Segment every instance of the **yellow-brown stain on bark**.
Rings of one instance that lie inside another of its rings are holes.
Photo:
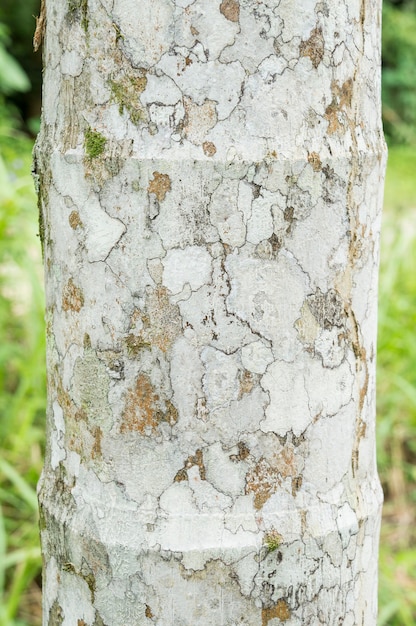
[[[155,391],[149,377],[145,374],[140,374],[137,379],[134,388],[128,392],[120,429],[122,433],[132,431],[136,431],[144,435],[149,434],[154,434],[157,430],[159,423],[163,421],[169,423],[172,427],[178,420],[178,413],[176,408],[171,401],[167,400],[164,404],[164,410],[162,410],[162,403],[159,396]]]
[[[62,307],[64,311],[72,311],[79,312],[84,304],[84,297],[81,289],[76,286],[72,278],[71,277],[63,289],[62,300]]]
[[[211,157],[215,155],[217,150],[215,144],[211,142],[207,141],[202,144],[202,145],[204,153],[206,156]]]
[[[283,622],[287,621],[291,617],[291,613],[288,605],[285,600],[281,599],[277,603],[276,605],[270,608],[266,608],[262,609],[262,626],[267,626],[270,620],[276,618]]]
[[[269,498],[274,494],[285,479],[289,477],[292,478],[292,492],[296,492],[302,486],[302,479],[299,473],[298,462],[292,445],[286,445],[275,457],[271,462],[262,457],[252,469],[247,473],[245,490],[246,494],[254,493],[254,507],[258,509],[262,508]]]
[[[324,41],[322,32],[322,28],[316,28],[312,31],[308,40],[302,41],[299,48],[300,54],[303,57],[309,57],[311,61],[314,68],[316,69],[322,61],[324,53]]]
[[[156,431],[159,422],[158,415],[158,409],[159,397],[155,392],[149,378],[144,374],[140,374],[137,379],[135,387],[129,391],[122,419],[121,432],[137,431],[144,435],[147,430]]]
[[[257,383],[258,379],[256,375],[251,372],[247,370],[241,370],[239,377],[240,386],[239,393],[239,400],[245,395],[251,393]]]
[[[325,111],[325,118],[329,121],[328,130],[328,134],[333,134],[337,132],[345,133],[348,124],[348,116],[344,109],[351,109],[353,90],[353,80],[351,77],[340,86],[337,81],[332,81],[331,88],[332,96],[332,101]],[[343,113],[347,124],[344,124],[340,119]]]
[[[75,230],[78,226],[82,226],[82,222],[80,218],[78,211],[73,210],[69,216],[68,220],[71,227],[71,228]]]
[[[198,467],[201,480],[206,480],[206,471],[203,460],[203,453],[201,449],[197,449],[194,455],[190,455],[185,462],[184,467],[178,471],[174,479],[174,482],[181,482],[187,480],[188,478],[187,470],[194,466]]]
[[[246,494],[254,493],[254,506],[257,510],[263,507],[263,506],[280,485],[279,474],[278,470],[270,466],[270,464],[263,458],[261,458],[254,468],[247,474],[246,481]]]
[[[322,169],[322,163],[318,153],[314,152],[312,152],[308,154],[308,161],[312,167],[315,173]]]
[[[240,10],[240,6],[238,0],[223,0],[220,6],[220,10],[224,17],[230,21],[235,22],[239,22]]]
[[[155,347],[166,353],[170,348],[182,330],[182,326],[180,312],[178,306],[171,304],[166,287],[159,286],[148,294],[144,311],[135,308],[130,320],[130,331],[126,341],[127,349],[131,356],[135,357],[144,349],[149,349]],[[139,330],[134,329],[138,326]]]
[[[153,179],[149,182],[148,189],[149,194],[152,193],[154,194],[159,202],[163,201],[165,199],[166,195],[171,189],[171,182],[170,178],[167,174],[163,174],[159,172],[155,171],[153,174]]]

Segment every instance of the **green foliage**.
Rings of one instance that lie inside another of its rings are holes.
[[[42,273],[39,260],[39,246],[36,236],[36,201],[30,173],[31,153],[31,142],[17,130],[17,123],[4,102],[0,100],[0,363],[0,438],[2,449],[0,459],[0,626],[23,626],[22,618],[26,617],[24,624],[39,624],[39,590],[40,554],[37,523],[36,483],[41,469],[44,431],[45,397],[44,335]],[[31,606],[36,598],[36,607]]]
[[[35,488],[41,468],[44,433],[45,393],[43,298],[40,253],[38,242],[36,201],[30,176],[31,142],[19,132],[19,115],[4,98],[13,92],[24,91],[30,87],[26,75],[11,55],[11,49],[27,70],[39,56],[29,56],[35,23],[32,16],[39,12],[38,0],[2,0],[0,8],[0,443],[0,626],[40,626],[40,559]],[[416,458],[416,360],[414,333],[416,322],[416,176],[416,152],[408,148],[393,148],[390,152],[386,186],[380,288],[378,371],[378,453],[380,474],[386,497],[380,549],[380,603],[379,626],[413,626],[416,622]],[[390,143],[416,144],[416,1],[385,0],[383,11],[383,92],[385,129]],[[112,94],[122,113],[125,108],[137,124],[143,113],[131,104],[146,84],[112,84]],[[91,130],[86,133],[86,151],[91,159],[104,151],[105,138]],[[278,549],[281,538],[277,535],[264,538],[268,550]],[[88,5],[81,0],[73,0],[79,11]],[[12,47],[9,31],[13,33]],[[2,23],[7,21],[8,31]]]
[[[30,88],[30,82],[27,76],[19,64],[8,52],[6,46],[10,44],[10,39],[8,35],[7,30],[4,24],[0,23],[0,93],[7,95],[17,91],[28,91]]]
[[[385,1],[383,7],[383,80],[382,85],[383,107],[383,117],[385,132],[390,143],[416,144],[416,10],[414,2],[408,2],[394,3],[390,0],[390,2]]]
[[[416,622],[416,530],[414,526],[416,510],[416,358],[414,334],[416,325],[416,202],[416,180],[414,173],[416,166],[416,152],[408,148],[391,148],[387,173],[380,276],[379,301],[378,373],[377,391],[378,435],[378,456],[380,476],[385,494],[384,517],[381,535],[380,558],[380,603],[379,626],[413,626]]]

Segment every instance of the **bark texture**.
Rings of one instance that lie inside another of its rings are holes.
[[[46,275],[49,389],[47,455],[40,485],[41,529],[44,558],[44,626],[277,626],[283,622],[291,626],[373,626],[376,622],[377,549],[381,499],[374,454],[374,393],[378,240],[385,152],[380,123],[380,0],[47,0],[43,123],[35,152]]]

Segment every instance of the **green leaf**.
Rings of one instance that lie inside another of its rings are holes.
[[[26,74],[16,60],[8,53],[4,47],[0,43],[0,92],[1,92],[7,95],[16,92],[24,92],[29,90],[31,86],[30,82]]]

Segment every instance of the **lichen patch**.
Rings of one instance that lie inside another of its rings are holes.
[[[300,54],[303,57],[309,57],[311,61],[314,68],[316,69],[322,61],[324,54],[324,41],[322,32],[322,28],[316,28],[312,31],[308,40],[302,41],[299,48]]]
[[[171,189],[171,181],[169,175],[160,173],[156,171],[153,174],[153,179],[150,181],[147,189],[149,194],[154,194],[159,202],[163,201],[165,199],[166,195]]]
[[[166,287],[158,286],[148,294],[144,310],[135,309],[130,319],[130,326],[129,333],[125,341],[129,356],[133,357],[137,357],[142,350],[146,350],[155,347],[161,350],[165,353],[169,350],[182,330],[182,325],[179,306],[171,304]]]
[[[202,145],[205,153],[209,152],[215,154],[216,150],[215,146],[210,142],[204,142],[205,135],[217,124],[217,113],[215,101],[206,99],[202,105],[197,105],[190,97],[184,97],[185,116],[184,121],[184,133],[186,138],[193,143],[197,145]],[[207,155],[212,157],[212,154]]]
[[[324,293],[318,288],[315,293],[307,297],[307,305],[321,328],[330,329],[335,326],[341,328],[345,325],[346,317],[343,300],[338,292],[334,289],[330,289]]]
[[[269,463],[262,457],[252,470],[246,475],[246,483],[245,494],[254,494],[254,507],[260,510],[274,492],[275,493],[280,484],[279,475],[279,471],[275,468],[271,467]]]
[[[155,391],[150,379],[147,375],[142,373],[138,376],[135,386],[128,392],[122,419],[120,430],[123,433],[132,431],[136,431],[143,435],[153,434],[158,430],[158,425],[162,422],[166,422],[172,426],[178,421],[178,413],[176,408],[170,400],[163,402]]]
[[[84,298],[82,290],[76,286],[72,278],[70,278],[65,286],[63,290],[62,297],[62,307],[64,311],[70,311],[79,312],[84,304]]]
[[[148,431],[155,432],[160,421],[159,401],[159,397],[154,390],[149,377],[144,374],[140,374],[137,379],[135,387],[128,392],[126,403],[122,417],[121,432],[137,431],[144,435]]]
[[[227,20],[234,22],[238,22],[240,14],[240,6],[238,0],[223,0],[220,6],[220,11],[224,16]]]

